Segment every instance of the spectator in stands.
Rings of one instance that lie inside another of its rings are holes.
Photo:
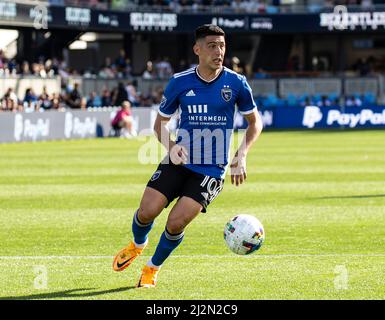
[[[53,77],[55,74],[55,72],[53,68],[53,64],[52,60],[49,59],[45,61],[44,66],[44,70],[47,77]]]
[[[345,100],[345,106],[348,107],[358,107],[362,106],[362,101],[360,97],[358,96],[347,96]]]
[[[320,107],[324,107],[331,106],[332,102],[331,101],[328,97],[329,96],[323,95],[322,95],[320,100],[317,103],[318,106]]]
[[[127,60],[126,53],[124,49],[120,49],[118,57],[115,60],[115,64],[117,68],[117,71],[123,74],[124,73],[125,73],[127,65]]]
[[[18,104],[18,100],[17,96],[13,90],[12,88],[8,88],[7,92],[4,94],[3,99],[4,99],[8,102],[14,105],[16,105]]]
[[[31,73],[29,65],[30,64],[26,61],[24,61],[21,66],[21,74],[24,75],[30,75]]]
[[[38,98],[38,104],[45,110],[47,110],[51,108],[52,106],[51,102],[50,97],[47,91],[47,89],[44,85],[43,90],[43,91]]]
[[[70,70],[67,65],[65,61],[61,61],[59,64],[59,69],[58,73],[64,81],[70,76]]]
[[[113,94],[112,101],[113,105],[116,106],[122,105],[124,101],[128,101],[128,94],[126,89],[123,83],[121,82],[119,82],[117,89],[116,87]]]
[[[155,71],[154,70],[152,61],[147,61],[146,66],[146,68],[142,75],[142,78],[148,80],[154,79],[155,75]]]
[[[7,61],[7,60],[2,49],[0,49],[0,69],[4,69],[6,65]]]
[[[310,106],[314,104],[313,103],[310,97],[308,96],[306,96],[300,103],[301,106],[304,107]]]
[[[111,67],[112,66],[111,59],[110,57],[106,57],[105,60],[105,61],[100,70],[98,74],[99,77],[104,78],[113,78],[115,77],[115,73],[113,71]]]
[[[140,106],[147,107],[152,107],[153,105],[153,100],[151,94],[146,94],[148,95],[141,94],[140,97]]]
[[[240,59],[238,57],[234,56],[233,58],[232,56],[231,62],[232,66],[231,64],[231,69],[236,72],[241,74],[243,73],[243,69],[240,64]]]
[[[44,66],[43,64],[39,62],[40,63],[33,63],[32,66],[32,70],[31,70],[33,75],[39,77],[45,78],[47,75],[45,71]]]
[[[113,128],[116,132],[120,132],[120,136],[126,138],[130,138],[137,135],[136,131],[133,127],[133,119],[131,109],[131,105],[129,101],[123,101],[120,109],[112,121],[111,124]]]
[[[86,102],[86,107],[102,107],[102,100],[100,96],[99,97],[95,91],[92,91],[89,96]]]
[[[51,70],[53,70],[54,74],[54,75],[58,75],[59,71],[60,64],[59,60],[55,57],[53,57],[52,60],[51,66]]]
[[[54,93],[51,98],[50,100],[51,104],[51,108],[54,110],[60,111],[64,111],[65,110],[65,106],[64,105],[63,100],[59,94],[55,93]]]
[[[131,105],[136,107],[139,106],[139,101],[138,97],[137,90],[136,91],[137,84],[136,80],[132,81],[131,80],[127,82],[126,88],[128,96],[128,100],[130,101]]]
[[[154,104],[159,104],[161,101],[163,96],[164,90],[164,88],[163,87],[159,85],[153,90],[151,94]]]
[[[162,60],[155,65],[156,70],[158,78],[161,79],[169,79],[173,74],[173,69],[169,61],[169,59],[168,57],[164,57]]]
[[[125,68],[123,72],[123,77],[127,78],[131,78],[132,77],[131,72],[132,74],[132,69],[131,62],[129,58],[126,58],[126,63],[125,61],[126,65]]]
[[[106,88],[104,88],[102,94],[101,100],[102,106],[112,106],[112,102],[111,95],[110,91]]]
[[[235,12],[236,13],[243,13],[247,10],[244,9],[242,4],[245,2],[241,0],[234,0],[236,1],[232,1],[231,6],[231,7]]]
[[[85,97],[81,97],[80,102],[80,109],[83,111],[87,110],[87,98]]]
[[[27,90],[26,88],[25,96],[23,100],[23,103],[26,103],[34,105],[36,104],[38,99],[34,92],[32,88],[28,88]]]
[[[82,97],[79,90],[79,84],[75,82],[73,90],[68,94],[67,103],[71,109],[72,108],[77,109],[81,107]]]

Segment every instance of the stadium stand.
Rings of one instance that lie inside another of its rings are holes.
[[[162,56],[152,56],[150,60],[144,60],[144,68],[139,71],[135,70],[132,58],[123,48],[115,56],[106,54],[102,58],[104,62],[101,66],[77,68],[68,63],[68,59],[50,54],[38,56],[28,61],[19,57],[9,58],[0,49],[0,87],[1,111],[42,111],[50,109],[61,110],[71,107],[69,97],[75,85],[79,85],[80,102],[71,106],[83,109],[89,107],[99,107],[116,104],[118,87],[125,88],[128,98],[134,107],[150,106],[159,103],[166,83],[173,73],[187,69],[194,61],[180,61]],[[283,60],[282,68],[263,68],[257,64],[247,65],[242,57],[230,56],[226,63],[228,67],[247,76],[258,104],[262,106],[328,105],[357,105],[361,104],[374,105],[384,101],[384,86],[385,56],[378,51],[378,56],[360,57],[352,64],[337,68],[322,57],[314,56],[312,62],[306,66],[296,53],[287,51],[288,61]],[[384,8],[384,1],[366,0],[344,0],[334,1],[304,0],[290,1],[270,0],[266,1],[258,0],[121,0],[51,0],[33,2],[49,3],[54,6],[71,6],[104,10],[126,10],[130,8],[141,11],[150,10],[151,12],[164,11],[177,12],[192,11],[200,13],[212,12],[245,13],[276,13],[329,12],[337,5],[346,5],[350,10]],[[267,58],[271,60],[269,53],[274,47],[260,39],[262,48],[267,47]],[[255,60],[264,57],[255,53]],[[81,34],[74,34],[75,39],[79,37]]]
[[[238,0],[234,1],[226,0],[90,0],[48,0],[51,4],[64,6],[68,5],[95,8],[97,9],[128,10],[126,9],[161,11],[182,12],[212,12],[245,13],[267,13],[271,14],[278,13],[309,12],[315,12],[328,11],[332,10],[335,5],[343,5],[348,6],[350,10],[368,9],[383,4],[383,1],[369,0],[308,0],[289,1],[281,0]]]

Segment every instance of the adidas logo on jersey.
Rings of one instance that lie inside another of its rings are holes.
[[[196,96],[193,90],[191,90],[185,95],[188,96]]]

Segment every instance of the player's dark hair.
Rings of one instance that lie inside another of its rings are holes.
[[[195,41],[205,38],[207,36],[214,35],[221,36],[225,36],[225,31],[224,33],[223,29],[216,25],[210,24],[206,24],[199,26],[195,31]]]

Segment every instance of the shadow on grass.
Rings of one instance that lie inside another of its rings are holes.
[[[95,290],[95,288],[85,288],[68,290],[55,292],[36,294],[31,295],[19,296],[0,297],[0,300],[28,300],[43,299],[78,298],[84,298],[102,295],[104,294],[115,293],[126,291],[130,290],[135,289],[135,285],[130,287],[123,287],[114,289],[97,291],[87,292],[83,291]]]
[[[385,197],[385,194],[379,194],[375,195],[360,195],[342,196],[334,196],[318,197],[310,198],[313,200],[320,200],[337,199],[356,199],[373,198],[378,198]]]

